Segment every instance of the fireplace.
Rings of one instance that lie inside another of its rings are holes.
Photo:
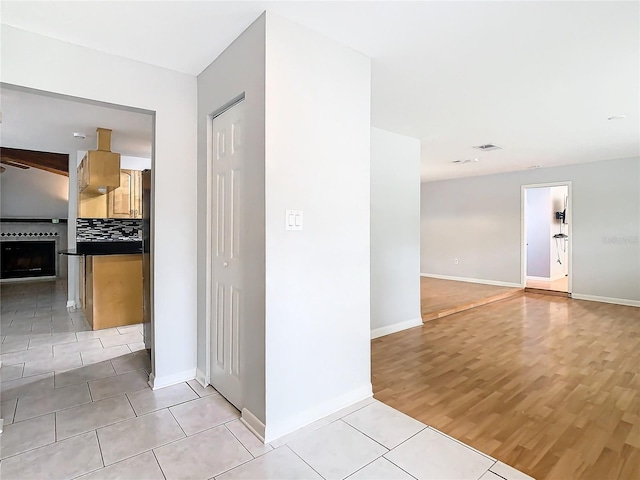
[[[41,277],[49,277],[56,276],[56,240],[40,240],[38,241],[4,241],[0,243],[1,247],[1,279],[7,279]]]

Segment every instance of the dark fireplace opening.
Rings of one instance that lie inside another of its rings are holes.
[[[1,279],[22,278],[50,276],[56,276],[56,241],[6,241],[1,243]]]

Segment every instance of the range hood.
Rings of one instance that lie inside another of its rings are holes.
[[[104,128],[97,128],[97,149],[88,151],[82,161],[78,170],[78,174],[79,190],[82,192],[98,194],[104,194],[117,188],[120,186],[120,154],[111,151],[111,130]]]

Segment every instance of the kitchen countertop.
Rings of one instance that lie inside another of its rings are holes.
[[[102,242],[77,242],[77,245],[75,249],[69,249],[58,251],[59,254],[72,256],[95,255],[111,255],[134,254],[142,254],[142,241],[104,241]]]

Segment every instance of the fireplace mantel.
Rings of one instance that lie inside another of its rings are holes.
[[[65,218],[24,218],[4,217],[0,217],[0,223],[40,223],[61,224],[65,224],[69,221]]]

